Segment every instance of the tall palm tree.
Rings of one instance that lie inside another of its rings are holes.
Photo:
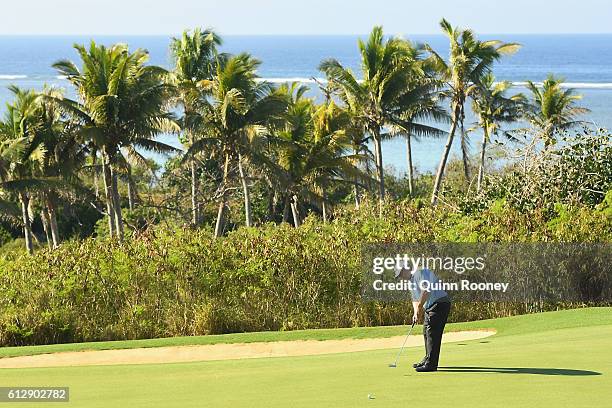
[[[284,205],[283,220],[287,222],[291,213],[294,226],[299,227],[301,220],[299,213],[298,194],[298,186],[304,172],[305,153],[300,142],[306,139],[313,131],[312,117],[315,107],[312,99],[304,97],[307,88],[294,83],[290,87],[284,85],[278,90],[286,95],[289,101],[289,105],[280,125],[276,130],[272,142],[276,151],[278,164],[282,170],[282,179],[279,183],[284,194],[285,201]]]
[[[299,226],[301,222],[299,203],[301,201],[320,206],[325,223],[328,218],[328,190],[335,184],[341,183],[352,184],[363,180],[367,177],[359,170],[355,163],[362,159],[352,153],[352,141],[346,130],[350,126],[351,116],[338,107],[332,99],[317,107],[312,99],[304,97],[305,87],[298,87],[294,83],[292,87],[283,86],[279,91],[288,93],[290,102],[282,126],[278,128],[272,138],[272,142],[276,149],[282,179],[280,183],[285,196],[285,221],[288,217],[290,208],[295,228]]]
[[[320,196],[321,209],[324,223],[328,218],[328,190],[337,184],[352,184],[355,188],[368,180],[369,176],[360,170],[359,164],[368,159],[367,152],[364,156],[360,152],[364,147],[355,148],[355,129],[352,115],[344,109],[340,108],[332,99],[316,107],[312,115],[313,127],[312,141],[306,140],[306,158],[304,167],[307,171],[305,181],[311,184],[313,192]],[[308,183],[304,186],[308,190]]]
[[[350,142],[354,157],[353,164],[358,167],[365,167],[367,173],[371,163],[374,163],[374,157],[368,145],[369,138],[364,124],[359,115],[359,113],[353,110],[356,106],[345,102],[344,107],[335,106],[336,109],[341,109],[341,116],[344,117],[343,131]],[[324,83],[316,78],[313,78],[322,94],[324,95],[326,104],[331,103],[334,92],[338,90],[334,83],[328,82]],[[353,184],[353,191],[355,208],[359,210],[361,199],[360,188],[361,182],[356,179]]]
[[[251,205],[248,184],[248,176],[244,166],[248,160],[264,163],[271,162],[257,149],[261,144],[261,138],[268,134],[267,125],[273,117],[282,113],[286,106],[285,100],[275,92],[270,84],[260,80],[256,73],[260,61],[245,53],[234,56],[219,56],[215,75],[212,80],[200,81],[199,87],[211,96],[200,106],[202,118],[199,131],[205,136],[195,140],[185,155],[184,160],[190,160],[195,155],[205,150],[216,149],[222,161],[220,199],[215,230],[215,237],[223,235],[228,197],[228,188],[231,164],[235,163],[239,169],[245,204],[245,215],[247,227],[252,225]]]
[[[385,193],[382,148],[381,144],[383,137],[388,136],[384,131],[385,126],[406,126],[405,116],[412,106],[406,99],[410,99],[407,95],[410,83],[414,75],[419,73],[421,67],[416,63],[420,57],[420,49],[409,42],[399,38],[384,39],[382,27],[375,27],[371,33],[367,42],[359,40],[358,44],[361,56],[361,79],[356,77],[353,72],[334,59],[329,59],[322,62],[319,69],[326,74],[327,78],[337,89],[342,100],[350,106],[350,110],[358,113],[374,143],[379,195],[380,202],[383,202]]]
[[[491,72],[483,77],[472,98],[472,109],[478,119],[478,126],[483,132],[481,147],[478,177],[477,184],[477,191],[480,191],[482,182],[484,175],[486,148],[491,136],[502,131],[501,124],[515,122],[521,118],[526,101],[524,95],[519,93],[511,96],[507,96],[507,91],[513,87],[510,81],[495,82],[495,77]],[[507,132],[502,132],[507,136],[511,138],[511,135]]]
[[[39,117],[40,125],[33,140],[33,144],[40,144],[46,153],[42,164],[37,175],[47,180],[40,190],[40,199],[42,206],[42,220],[49,239],[50,246],[56,249],[59,245],[60,239],[57,221],[57,210],[58,202],[72,193],[89,194],[83,187],[82,183],[78,176],[86,161],[87,155],[87,147],[79,142],[77,134],[72,131],[71,123],[52,100],[63,98],[63,90],[51,87],[45,87],[39,96]]]
[[[183,114],[180,120],[181,127],[185,135],[185,142],[188,148],[198,136],[196,130],[201,119],[197,107],[201,98],[207,96],[198,85],[202,80],[211,80],[216,71],[217,53],[217,47],[222,43],[220,37],[210,29],[203,30],[196,28],[192,33],[186,30],[180,38],[173,38],[170,47],[175,66],[172,75],[173,82],[176,86],[178,91],[178,101],[183,109]],[[200,205],[198,201],[198,188],[197,163],[195,158],[189,162],[191,177],[191,204],[192,224],[197,226],[200,222]]]
[[[3,145],[4,154],[13,151],[13,166],[4,165],[4,171],[0,171],[0,179],[5,179],[4,188],[17,191],[21,202],[28,202],[30,208],[25,208],[23,221],[27,230],[29,226],[25,219],[26,212],[30,220],[35,216],[31,212],[32,203],[36,201],[40,204],[41,218],[50,248],[58,248],[60,239],[57,221],[57,202],[61,196],[78,190],[84,191],[78,184],[77,171],[82,165],[85,159],[84,149],[76,140],[68,125],[55,104],[50,102],[50,98],[62,98],[62,92],[54,88],[45,87],[41,93],[12,86],[10,89],[15,97],[15,102],[9,106],[6,118],[2,125],[2,135],[6,139]],[[22,147],[21,156],[15,156],[14,152],[18,146]],[[32,240],[27,238],[30,234],[26,233],[26,243]],[[13,179],[6,182],[7,176]]]
[[[15,193],[20,201],[26,249],[29,253],[33,253],[33,238],[31,224],[33,217],[30,209],[33,191],[40,186],[40,182],[34,176],[36,169],[41,166],[46,152],[41,145],[34,142],[35,137],[40,125],[40,106],[37,93],[31,90],[25,91],[15,86],[9,87],[15,98],[13,103],[7,104],[4,120],[0,124],[0,186],[3,190]]]
[[[438,168],[431,200],[432,204],[436,204],[446,165],[457,127],[461,127],[461,144],[465,176],[469,180],[467,139],[464,128],[465,104],[485,75],[490,72],[495,61],[499,60],[502,56],[516,52],[520,46],[515,43],[504,43],[498,40],[479,41],[471,30],[454,27],[446,20],[442,19],[440,25],[444,34],[449,38],[450,44],[449,62],[447,62],[430,47],[428,47],[431,57],[447,87],[447,93],[450,100],[451,125],[444,151]]]
[[[354,158],[352,162],[355,167],[364,169],[365,173],[369,175],[369,170],[375,161],[374,156],[368,145],[369,138],[366,131],[363,121],[361,121],[357,112],[351,110],[351,106],[346,104],[342,107],[345,120],[343,127],[344,132],[350,143]],[[355,208],[359,209],[361,202],[361,190],[363,183],[357,177],[353,182],[353,192],[355,203]],[[370,184],[371,179],[368,177],[365,182]]]
[[[569,88],[563,89],[562,85],[564,81],[563,79],[550,74],[540,87],[531,81],[527,81],[527,88],[532,93],[531,108],[526,111],[527,118],[538,133],[537,137],[542,140],[547,148],[555,143],[555,137],[558,132],[584,123],[576,118],[580,116],[590,111],[583,107],[577,106],[575,103],[583,97],[576,94],[574,89]]]
[[[411,107],[403,114],[403,124],[400,126],[395,126],[391,127],[393,133],[404,137],[406,142],[407,162],[407,170],[409,193],[412,197],[414,193],[414,169],[412,157],[412,138],[418,140],[422,137],[427,137],[440,138],[448,135],[447,133],[437,128],[422,124],[422,121],[432,120],[438,123],[448,122],[449,118],[448,113],[440,105],[442,95],[440,91],[441,83],[435,76],[434,68],[429,61],[420,61],[419,63],[422,67],[424,75],[415,75],[410,83],[408,90],[404,98],[405,104]]]
[[[167,83],[168,72],[160,67],[146,65],[149,56],[147,51],[139,49],[130,53],[127,44],[116,44],[108,48],[92,41],[88,49],[79,44],[74,46],[82,60],[82,69],[78,68],[73,62],[66,60],[57,61],[53,66],[71,82],[78,92],[78,101],[64,98],[49,98],[57,103],[67,112],[71,114],[79,126],[79,133],[82,139],[93,144],[102,157],[102,170],[110,233],[119,239],[123,238],[123,222],[120,198],[118,190],[118,173],[126,166],[120,151],[121,147],[132,147],[164,153],[177,151],[172,147],[155,140],[156,136],[163,131],[173,131],[177,129],[167,105],[168,98],[173,94],[173,87]]]

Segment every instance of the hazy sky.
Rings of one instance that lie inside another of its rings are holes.
[[[481,33],[595,33],[612,32],[612,0],[604,0],[373,0],[221,0],[2,0],[0,34],[173,34],[194,26],[213,27],[222,35],[241,34],[362,34],[370,31],[373,25],[382,23],[387,33],[404,34],[425,34],[437,32],[439,19],[444,16],[455,25],[468,26]]]

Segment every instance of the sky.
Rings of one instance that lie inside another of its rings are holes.
[[[375,25],[384,25],[385,32],[396,34],[429,34],[438,32],[438,21],[445,16],[454,25],[467,26],[480,33],[612,33],[612,0],[443,0],[249,0],[10,0],[2,2],[0,35],[60,35],[64,34],[129,35],[174,35],[186,28],[198,27],[212,27],[222,35],[255,34],[365,34]]]

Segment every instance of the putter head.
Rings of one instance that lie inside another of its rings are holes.
[[[397,364],[396,363],[392,363],[387,366],[391,368],[396,368],[397,366]]]

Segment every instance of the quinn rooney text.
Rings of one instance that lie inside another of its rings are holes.
[[[418,283],[418,289],[425,291],[439,290],[450,291],[501,291],[505,293],[509,287],[509,283],[496,282],[471,282],[468,280],[462,280],[458,282],[451,282],[439,281],[434,283],[424,280]],[[381,280],[375,280],[373,283],[373,289],[377,291],[412,291],[417,289],[417,284],[409,280],[401,280],[393,282],[384,282]]]

